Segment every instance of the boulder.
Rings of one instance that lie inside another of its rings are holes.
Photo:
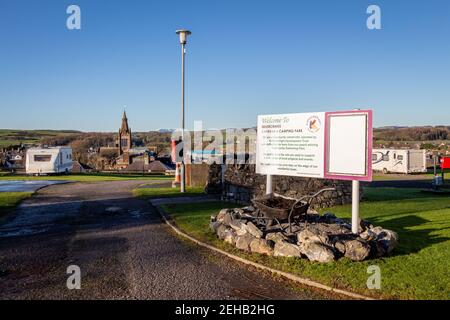
[[[286,241],[289,239],[281,232],[270,232],[272,233],[267,233],[265,237],[266,240],[272,241],[275,243],[282,241]]]
[[[216,218],[217,221],[222,221],[225,215],[227,215],[229,213],[229,209],[221,209],[215,218]]]
[[[223,224],[227,226],[229,226],[231,222],[232,221],[233,221],[232,213],[229,212],[223,216],[222,220],[217,219]]]
[[[344,255],[346,250],[345,245],[345,243],[343,241],[339,240],[334,243],[334,248],[335,248],[337,252],[342,253],[340,254]]]
[[[244,235],[246,232],[247,234],[246,226],[247,225],[240,220],[232,220],[229,225],[231,228],[235,230],[238,235]]]
[[[377,226],[370,229],[370,231],[374,233],[377,237],[383,230],[383,228],[379,226]]]
[[[216,232],[219,239],[224,240],[228,234],[229,231],[232,230],[232,229],[222,224],[217,228],[217,230]]]
[[[310,242],[304,242],[299,244],[299,249],[301,253],[308,257],[309,260],[318,262],[325,263],[333,261],[335,257],[333,250],[328,246],[319,242],[308,241]]]
[[[274,252],[274,256],[291,257],[301,257],[300,247],[296,245],[285,241],[280,241],[275,243]]]
[[[248,223],[247,221],[246,228],[247,232],[248,232],[252,235],[257,238],[262,238],[263,236],[263,232],[250,221]]]
[[[223,240],[228,243],[232,245],[235,245],[237,236],[235,231],[231,229],[227,229],[224,233],[224,238]]]
[[[236,235],[241,236],[247,233],[246,226],[245,222],[242,220],[234,220],[230,221],[229,225],[236,233]]]
[[[371,249],[370,245],[367,242],[358,240],[349,240],[344,242],[345,244],[345,251],[344,256],[354,261],[361,261],[365,259],[369,256]]]
[[[251,252],[256,253],[268,255],[273,255],[273,248],[270,244],[270,242],[264,239],[256,238],[250,243],[250,246]]]
[[[378,235],[376,241],[380,243],[382,245],[386,252],[386,254],[390,254],[398,244],[398,237],[397,233],[391,230],[385,229],[383,229]]]
[[[218,227],[222,224],[220,222],[216,221],[211,221],[209,225],[211,230],[215,233],[217,233],[217,231]]]
[[[247,233],[241,236],[237,236],[235,242],[236,248],[249,252],[251,251],[250,246],[251,243],[255,238],[251,235]]]
[[[297,240],[299,244],[301,243],[316,242],[324,244],[328,244],[329,240],[328,236],[320,232],[319,230],[311,228],[307,228],[297,233]]]
[[[372,231],[370,229],[366,229],[365,231],[359,234],[359,237],[363,239],[364,240],[369,241],[373,240],[377,238],[377,234],[376,234]]]

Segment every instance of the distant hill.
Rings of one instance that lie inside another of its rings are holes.
[[[431,141],[450,140],[450,126],[420,126],[416,127],[390,127],[374,128],[374,140],[391,141],[420,141],[425,142]]]
[[[35,144],[39,143],[44,139],[49,138],[53,138],[59,136],[68,136],[82,133],[80,131],[68,130],[24,130],[4,129],[0,129],[0,148],[24,145],[31,144]]]
[[[99,148],[103,146],[115,146],[116,133],[107,133],[85,132],[70,130],[24,130],[0,129],[0,148],[11,147],[17,147],[22,144],[29,145],[35,145],[42,144],[51,146],[54,145],[71,145],[76,149],[81,149],[86,150],[90,148]],[[448,146],[450,143],[450,126],[419,126],[415,127],[395,126],[374,128],[374,144],[378,146],[384,145],[391,146],[411,146],[419,144],[436,145],[445,142]],[[171,129],[159,129],[158,131],[142,132],[137,132],[133,133],[133,144],[136,146],[157,146],[160,151],[169,152],[170,148]]]

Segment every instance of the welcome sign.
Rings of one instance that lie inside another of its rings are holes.
[[[372,145],[372,110],[357,110],[351,111],[306,113],[269,115],[258,115],[258,125],[256,164],[256,173],[268,175],[279,175],[348,180],[372,181],[371,161]]]

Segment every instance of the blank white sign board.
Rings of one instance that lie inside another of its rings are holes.
[[[327,162],[327,174],[336,175],[367,175],[367,114],[334,114],[329,116]]]

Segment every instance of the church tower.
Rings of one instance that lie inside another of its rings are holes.
[[[123,113],[121,128],[119,130],[117,145],[118,145],[118,152],[119,156],[124,155],[124,160],[130,156],[128,156],[129,148],[130,150],[132,145],[131,130],[128,125],[128,121],[125,110]],[[130,161],[126,161],[124,162],[128,162]]]

